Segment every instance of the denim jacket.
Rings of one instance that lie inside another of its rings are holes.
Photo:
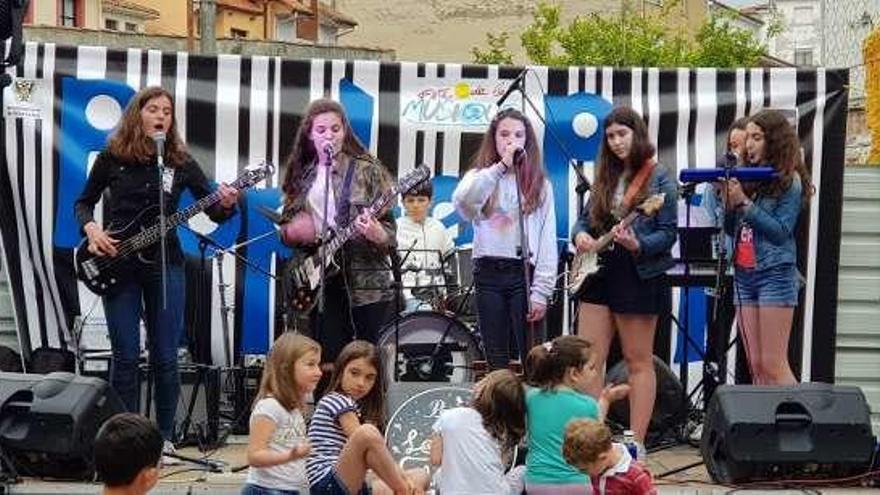
[[[671,268],[674,264],[671,254],[671,248],[675,243],[677,235],[678,207],[678,194],[676,182],[668,169],[660,164],[657,164],[650,179],[647,194],[665,193],[664,204],[658,213],[652,217],[639,216],[632,225],[633,231],[639,242],[640,250],[636,257],[636,267],[641,279],[647,279],[655,277],[664,273]],[[575,224],[572,230],[572,242],[578,233],[586,232],[595,237],[603,232],[597,232],[590,227],[589,213],[592,201],[588,200],[582,215]]]
[[[752,226],[756,260],[756,269],[760,270],[787,263],[796,263],[796,248],[795,231],[802,206],[802,183],[799,176],[795,174],[789,187],[778,196],[759,195],[744,211],[730,211],[725,216],[725,231],[738,234],[744,222]]]

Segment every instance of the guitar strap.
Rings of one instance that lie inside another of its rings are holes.
[[[351,189],[351,185],[356,165],[355,159],[351,157],[343,182],[343,186],[340,195],[337,199],[336,222],[337,228],[342,228],[350,222],[349,213],[351,202],[350,197]]]
[[[642,188],[644,184],[651,175],[655,168],[656,162],[649,158],[636,175],[625,191],[621,206],[621,211],[628,212],[631,208],[634,201],[637,195]]]

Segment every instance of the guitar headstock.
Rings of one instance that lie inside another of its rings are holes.
[[[662,207],[665,201],[666,193],[657,193],[646,198],[637,208],[638,210],[642,211],[644,215],[651,216],[657,213]]]
[[[271,177],[275,170],[275,166],[270,162],[264,161],[259,164],[247,167],[238,177],[232,185],[240,189],[250,187],[261,181]]]
[[[413,170],[409,172],[402,178],[398,182],[395,193],[398,194],[404,194],[422,182],[430,178],[430,168],[424,164],[418,164]]]

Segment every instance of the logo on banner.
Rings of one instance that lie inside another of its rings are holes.
[[[469,128],[476,127],[483,129],[489,124],[497,108],[495,102],[506,90],[506,81],[499,81],[493,84],[478,80],[462,80],[455,82],[434,84],[413,88],[413,92],[403,95],[401,118],[402,122],[424,126],[453,126]]]
[[[8,102],[5,106],[4,117],[12,119],[19,118],[42,119],[44,114],[45,91],[43,87],[44,84],[42,80],[29,79],[15,79],[9,90],[12,94],[13,98],[4,98],[4,102]]]

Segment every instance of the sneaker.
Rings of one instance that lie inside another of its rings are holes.
[[[191,354],[188,348],[184,347],[180,347],[177,351],[178,363],[185,365],[191,364],[193,362]]]
[[[182,464],[182,461],[174,457],[169,456],[164,454],[176,454],[176,449],[171,441],[165,440],[163,444],[163,448],[162,450],[163,454],[161,458],[160,463],[162,467],[169,466],[173,466]]]

